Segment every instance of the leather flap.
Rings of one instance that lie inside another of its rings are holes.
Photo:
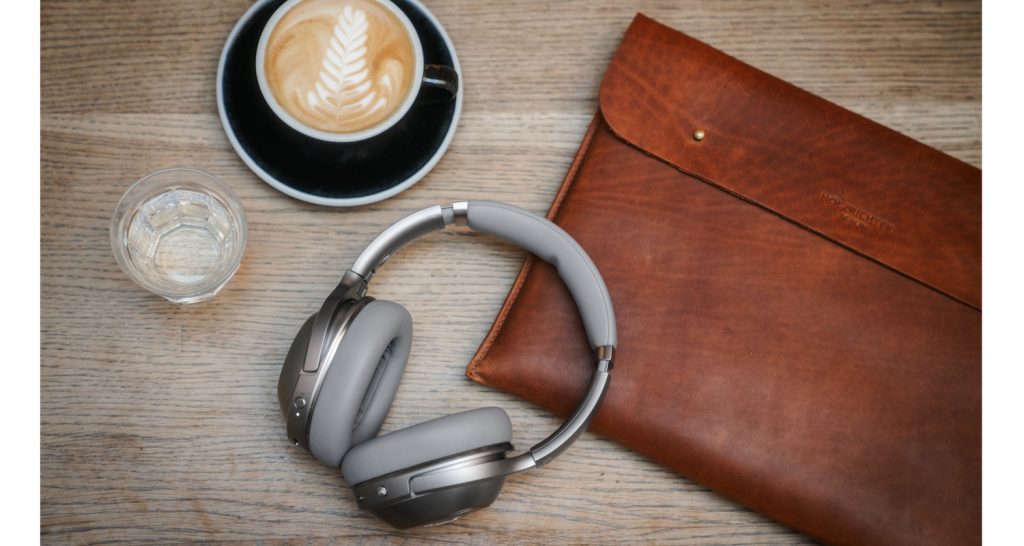
[[[600,92],[600,110],[616,136],[674,167],[759,206],[975,308],[981,309],[981,175],[980,170],[763,72],[639,13],[629,28],[606,73]],[[697,131],[703,131],[703,139],[694,138]]]

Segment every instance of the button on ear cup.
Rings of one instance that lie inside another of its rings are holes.
[[[309,433],[309,444],[311,453],[324,464],[334,467],[340,466],[343,457],[352,445],[373,437],[379,430],[394,398],[411,348],[412,330],[412,318],[405,308],[393,302],[375,300],[367,304],[354,318],[342,338],[327,370],[313,409]]]
[[[512,429],[508,415],[501,408],[487,407],[446,416],[412,426],[377,437],[353,447],[345,457],[341,469],[346,482],[353,485],[400,470],[452,456],[467,451],[511,441]]]
[[[288,414],[291,409],[293,402],[292,396],[296,381],[303,367],[315,317],[315,314],[307,319],[295,337],[285,359],[279,379],[277,389],[279,404],[283,413]]]

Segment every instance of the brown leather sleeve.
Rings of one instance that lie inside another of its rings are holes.
[[[616,308],[620,339],[610,390],[591,427],[758,511],[818,539],[835,544],[975,544],[980,542],[980,369],[980,171],[775,78],[640,15],[626,34],[602,84],[600,110],[548,215],[585,247],[603,274]],[[593,366],[578,313],[552,267],[531,258],[526,262],[496,322],[467,370],[469,377],[566,414],[582,393]],[[691,137],[698,127],[707,134],[701,142]]]

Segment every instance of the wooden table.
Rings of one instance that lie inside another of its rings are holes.
[[[466,84],[464,114],[450,152],[426,179],[396,198],[355,210],[335,210],[304,204],[277,193],[245,168],[222,132],[214,97],[214,74],[223,41],[250,1],[42,0],[42,184],[41,533],[45,543],[269,541],[312,538],[319,542],[430,540],[449,542],[675,542],[695,544],[792,543],[808,540],[616,444],[588,433],[572,449],[544,470],[511,479],[493,507],[440,528],[398,533],[358,510],[338,474],[287,443],[275,393],[280,364],[298,325],[317,307],[368,238],[404,214],[429,204],[472,198],[502,199],[543,214],[554,195],[596,106],[598,83],[622,33],[638,9],[763,69],[978,166],[980,162],[980,1],[859,2],[723,0],[713,1],[429,1],[457,46]],[[487,238],[445,232],[411,247],[390,263],[375,280],[374,295],[406,304],[417,321],[412,358],[385,431],[452,412],[492,404],[506,408],[513,418],[516,444],[526,448],[556,425],[547,411],[470,382],[462,374],[509,289],[524,254]],[[192,306],[174,306],[135,287],[118,268],[109,249],[108,223],[115,202],[132,181],[152,170],[188,164],[218,175],[240,195],[249,218],[249,242],[239,273],[215,300]]]

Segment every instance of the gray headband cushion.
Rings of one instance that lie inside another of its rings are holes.
[[[616,328],[612,303],[606,287],[595,265],[579,244],[561,228],[547,220],[518,207],[491,201],[469,201],[467,209],[468,226],[474,230],[496,236],[524,248],[555,267],[572,295],[580,312],[591,347],[616,346]]]
[[[508,416],[501,408],[485,407],[438,418],[383,435],[353,447],[345,457],[341,467],[342,475],[348,484],[353,485],[400,470],[448,457],[467,451],[511,441],[512,427]]]
[[[379,431],[396,393],[411,348],[412,330],[412,319],[405,307],[389,301],[376,300],[370,302],[356,315],[340,342],[327,372],[313,408],[309,434],[309,444],[311,453],[324,464],[337,468],[351,446],[373,437]]]
[[[590,343],[593,348],[616,345],[616,328],[612,303],[605,284],[594,263],[578,243],[561,228],[542,217],[515,206],[492,201],[470,201],[465,203],[465,215],[468,226],[476,231],[496,236],[525,249],[554,266],[571,293],[580,313]],[[387,258],[404,246],[419,237],[458,221],[459,212],[455,210],[460,202],[448,207],[432,206],[405,217],[381,233],[366,247],[353,264],[350,271],[368,280]]]

